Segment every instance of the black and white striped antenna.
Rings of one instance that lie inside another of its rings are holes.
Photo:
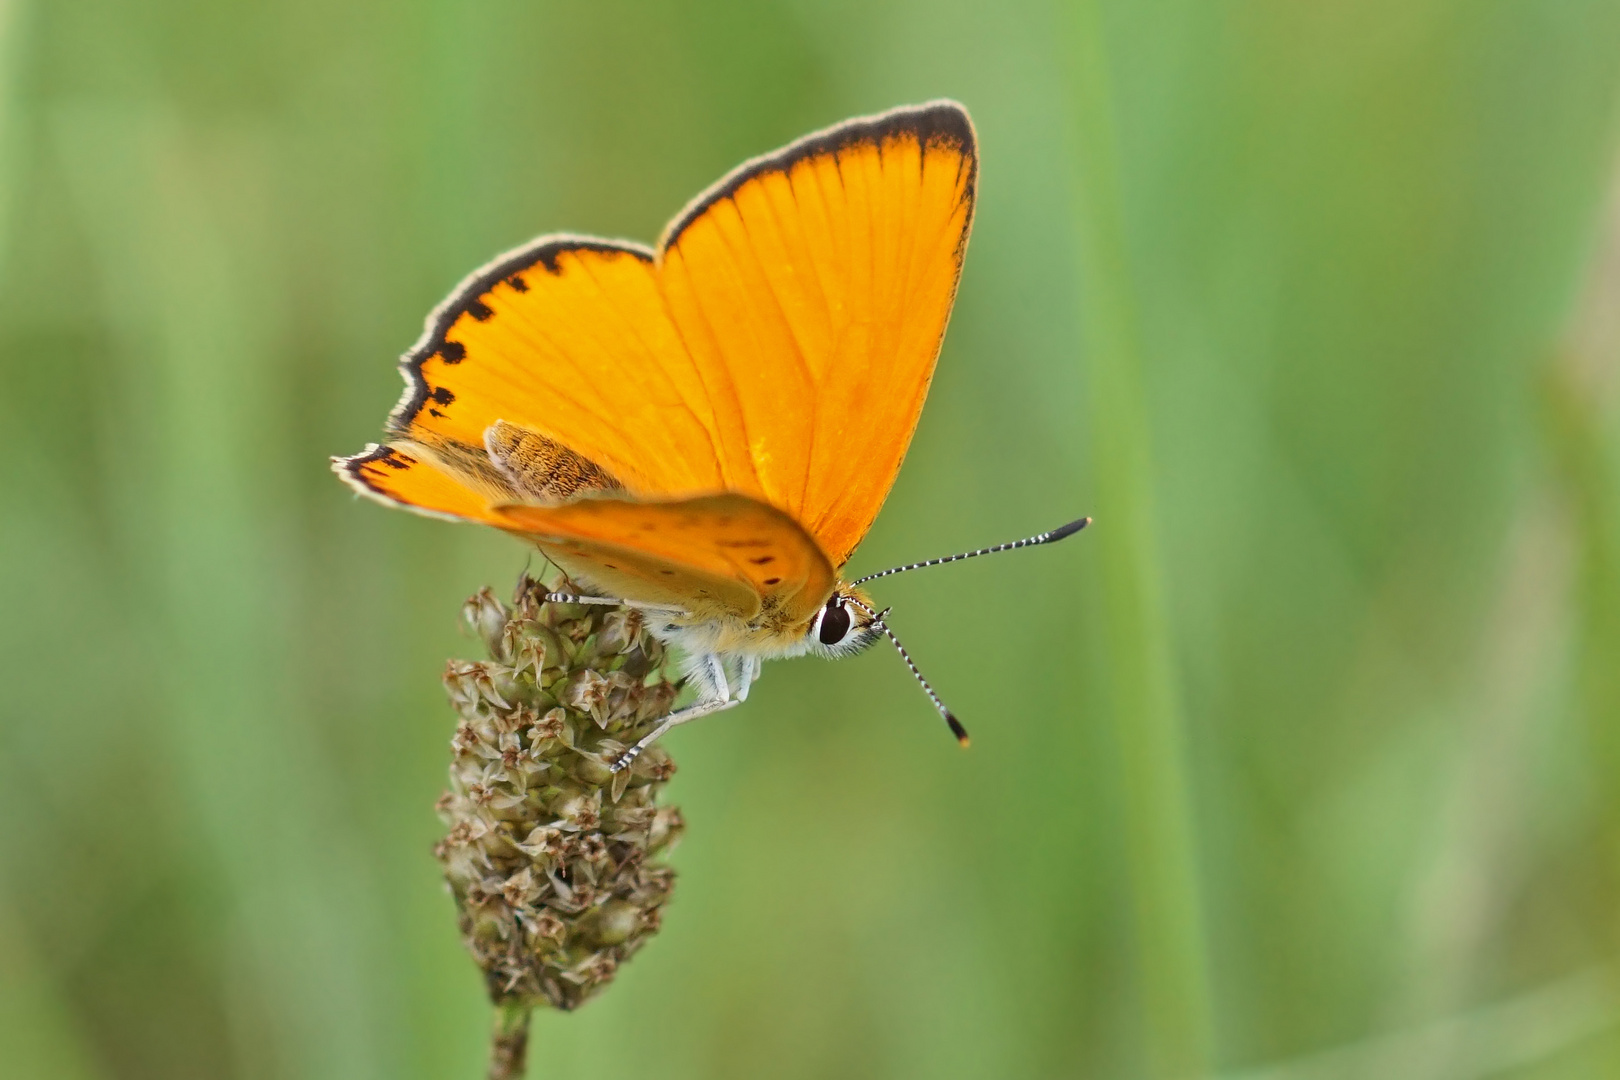
[[[1077,533],[1088,526],[1092,519],[1088,516],[1068,523],[1055,529],[1024,539],[954,555],[908,564],[865,576],[851,583],[855,587],[869,581],[916,569],[958,561],[983,555],[1055,542]],[[885,634],[962,747],[969,746],[969,737],[965,728],[930,685],[901,642],[885,621],[891,608],[876,611],[852,597],[845,597],[850,603],[861,608],[872,619],[871,626]]]
[[[948,726],[960,745],[965,748],[970,744],[967,730],[948,708],[923,675],[901,642],[884,620],[891,609],[874,612],[871,608],[857,600],[850,598],[849,602],[859,607],[872,617],[871,627],[880,630],[889,639],[916,680]]]
[[[1093,520],[1088,516],[1066,524],[1056,529],[1027,538],[945,557],[926,560],[889,569],[861,577],[850,584],[855,586],[877,579],[912,570],[959,561],[983,555],[1056,542],[1074,534],[1087,527]]]

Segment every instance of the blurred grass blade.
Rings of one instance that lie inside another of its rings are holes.
[[[1073,207],[1080,266],[1080,317],[1090,405],[1087,420],[1093,445],[1102,603],[1101,614],[1110,714],[1119,754],[1132,887],[1136,950],[1149,1059],[1157,1076],[1196,1076],[1209,1066],[1211,1033],[1203,937],[1183,753],[1177,682],[1165,618],[1154,524],[1151,439],[1142,383],[1142,364],[1119,185],[1119,163],[1107,45],[1097,4],[1084,0],[1070,10],[1072,143],[1077,158]]]
[[[1288,1061],[1222,1075],[1221,1080],[1352,1080],[1364,1077],[1421,1077],[1427,1080],[1482,1080],[1538,1065],[1613,1028],[1620,1020],[1620,1004],[1613,970],[1600,965],[1506,1000],[1449,1017],[1424,1027],[1373,1038]]]

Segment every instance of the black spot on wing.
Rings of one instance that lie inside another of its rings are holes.
[[[506,284],[518,292],[527,292],[529,287],[525,279],[520,275],[515,274],[506,279]]]
[[[841,173],[840,152],[856,145],[875,145],[881,153],[884,140],[897,136],[914,135],[922,146],[949,146],[961,150],[965,166],[972,170],[966,186],[966,198],[973,200],[977,158],[975,133],[965,108],[953,101],[936,101],[921,105],[897,108],[874,116],[855,118],[792,142],[779,150],[742,164],[696,198],[667,228],[659,249],[667,249],[677,244],[682,232],[714,205],[733,196],[743,186],[755,177],[772,172],[789,172],[799,161],[830,154]]]
[[[773,577],[764,580],[763,584],[767,586],[773,586],[780,583],[782,579],[779,577]]]
[[[446,387],[440,386],[432,390],[428,396],[432,400],[441,405],[450,405],[455,399],[455,395]]]
[[[767,565],[775,560],[775,555],[760,556],[749,560],[753,564],[762,566]]]
[[[421,375],[423,365],[435,354],[451,365],[465,361],[467,354],[464,343],[448,340],[446,335],[464,313],[482,321],[493,316],[492,306],[484,299],[502,282],[521,292],[531,287],[526,280],[521,287],[516,282],[524,272],[540,266],[553,275],[561,272],[560,256],[572,252],[586,251],[627,256],[650,263],[654,253],[642,244],[587,237],[545,236],[487,265],[465,281],[430,316],[424,334],[399,363],[410,390],[390,416],[386,428],[394,434],[405,434],[414,418],[426,408],[431,390]]]
[[[392,446],[380,445],[352,457],[334,459],[334,464],[355,481],[377,494],[388,496],[388,492],[379,485],[386,482],[388,470],[405,471],[417,464],[417,459],[401,452]]]

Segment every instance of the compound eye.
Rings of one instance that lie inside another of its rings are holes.
[[[836,645],[843,641],[851,627],[852,619],[848,609],[839,597],[833,596],[828,602],[821,615],[818,628],[818,639],[823,645],[830,646]]]

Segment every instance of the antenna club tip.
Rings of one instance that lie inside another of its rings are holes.
[[[1066,524],[1050,532],[1048,542],[1060,540],[1080,531],[1090,525],[1093,520],[1090,515]]]
[[[965,748],[969,746],[970,740],[967,732],[962,724],[953,714],[946,712],[944,717],[950,729],[956,738],[960,746]]]

